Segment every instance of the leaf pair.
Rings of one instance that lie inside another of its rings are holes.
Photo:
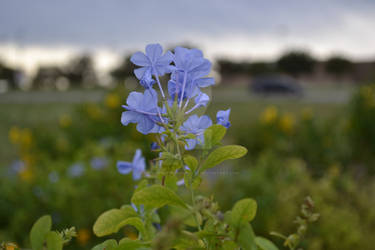
[[[52,225],[52,221],[50,216],[49,215],[45,215],[38,219],[34,224],[30,232],[30,236],[31,246],[33,250],[42,250],[45,243],[47,245],[47,249],[52,250],[59,250],[63,249],[63,239],[59,233],[52,231],[51,232]]]

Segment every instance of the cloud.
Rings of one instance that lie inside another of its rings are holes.
[[[67,51],[92,51],[105,50],[106,60],[102,65],[106,65],[122,52],[142,49],[149,42],[159,42],[166,45],[188,42],[199,45],[210,57],[221,56],[260,58],[273,58],[288,48],[297,47],[307,48],[322,58],[334,52],[344,53],[359,59],[366,59],[375,56],[375,35],[373,31],[375,2],[368,0],[351,1],[347,0],[319,0],[311,1],[289,0],[284,1],[238,0],[195,0],[185,1],[165,0],[161,1],[143,0],[132,1],[114,0],[67,0],[63,1],[51,0],[18,1],[10,0],[3,0],[0,12],[0,44],[3,48],[0,53],[4,58],[4,45],[10,44],[24,53],[17,53],[20,62],[26,50],[43,50],[45,55],[60,54]],[[109,59],[111,53],[114,57]]]

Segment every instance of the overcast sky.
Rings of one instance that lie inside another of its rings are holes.
[[[118,0],[66,0],[62,1],[46,0],[23,1],[19,0],[0,0],[0,58],[33,70],[36,63],[62,62],[76,53],[82,51],[91,51],[98,60],[99,67],[108,68],[118,61],[119,55],[125,52],[141,49],[148,43],[158,42],[165,46],[185,42],[198,45],[209,57],[228,56],[240,59],[270,59],[291,48],[306,48],[317,56],[323,58],[335,53],[345,54],[357,60],[367,60],[375,57],[375,1],[369,0],[292,0],[255,1],[245,0],[188,0],[184,1],[172,0],[136,0],[132,1]]]

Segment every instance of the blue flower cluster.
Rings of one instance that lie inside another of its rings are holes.
[[[204,131],[213,124],[212,120],[206,115],[200,116],[193,114],[196,109],[206,106],[210,99],[208,95],[201,90],[214,84],[214,79],[207,76],[210,72],[212,65],[210,61],[203,57],[202,51],[195,49],[191,49],[180,47],[176,47],[173,52],[169,51],[163,52],[162,46],[158,44],[150,44],[146,46],[145,53],[141,52],[137,52],[133,54],[130,60],[138,67],[134,72],[140,84],[144,88],[143,92],[131,92],[128,97],[125,105],[121,106],[126,110],[122,113],[121,120],[122,124],[126,126],[130,123],[135,123],[138,131],[143,134],[156,133],[162,133],[167,129],[173,130],[169,123],[173,119],[168,115],[168,111],[173,107],[176,112],[184,115],[182,125],[178,128],[181,133],[196,135],[194,139],[186,139],[186,150],[191,150],[204,143]],[[134,179],[139,179],[141,174],[144,170],[144,166],[140,152],[138,149],[136,155],[132,163],[128,162],[119,162],[118,167],[119,171],[124,174],[133,171]],[[230,109],[217,112],[216,123],[228,128],[230,127],[229,117],[230,113]],[[168,92],[165,93],[159,78],[167,74],[169,77],[167,88]],[[154,88],[156,82],[158,87]]]
[[[144,93],[136,92],[131,92],[127,100],[127,105],[122,106],[127,110],[122,114],[121,123],[126,126],[130,123],[137,123],[137,130],[143,134],[156,133],[163,131],[160,125],[168,120],[164,117],[165,109],[158,106],[159,100],[157,92],[153,89],[153,85],[157,83],[162,99],[161,101],[167,101],[168,105],[172,105],[176,100],[179,108],[184,108],[186,114],[189,114],[199,107],[206,106],[209,101],[208,95],[202,92],[200,89],[213,85],[215,80],[211,77],[207,77],[211,69],[211,65],[210,61],[203,57],[202,51],[195,49],[191,49],[180,47],[174,48],[174,53],[167,51],[163,54],[163,50],[160,44],[151,44],[146,46],[146,53],[140,52],[136,52],[131,58],[131,62],[140,67],[134,70],[134,72],[140,83],[145,89]],[[212,124],[209,118],[199,119],[197,117],[188,119],[186,126],[189,133],[196,132],[202,133],[202,129],[206,128]],[[229,128],[229,111],[219,111],[218,116],[218,123]],[[170,74],[170,78],[168,82],[168,97],[166,96],[159,78],[166,74]],[[187,110],[188,104],[191,104],[191,108]]]

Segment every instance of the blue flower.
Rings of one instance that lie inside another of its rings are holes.
[[[59,178],[59,174],[55,171],[53,171],[49,173],[48,177],[51,182],[54,183],[58,182]]]
[[[206,106],[209,101],[210,100],[208,95],[204,93],[200,93],[195,99],[196,106],[197,104],[199,107]]]
[[[161,147],[155,142],[152,142],[150,146],[151,148],[151,150],[157,150]]]
[[[129,174],[132,170],[133,174],[133,178],[134,180],[138,180],[140,179],[143,172],[145,172],[145,168],[146,166],[144,157],[142,157],[142,151],[139,149],[137,149],[132,162],[118,161],[117,165],[118,171],[122,174]]]
[[[139,214],[144,214],[144,205],[141,204],[139,207],[139,211],[138,208],[135,204],[131,203],[132,208],[137,212],[141,213]]]
[[[186,112],[185,113],[185,114],[189,114],[190,113],[196,109],[200,107],[206,106],[209,101],[209,96],[206,94],[202,92],[195,98],[195,103],[196,103],[191,109]]]
[[[182,97],[183,100],[192,98],[200,93],[199,89],[192,79],[187,75],[186,79],[184,79],[184,74],[180,72],[174,72],[171,74],[171,78],[168,82],[168,92],[173,102],[175,99],[177,94],[177,99],[180,103]],[[183,92],[182,94],[183,84],[184,80],[185,82],[185,87]]]
[[[229,117],[231,109],[229,109],[224,111],[222,110],[218,111],[217,114],[217,124],[219,124],[227,128],[228,128],[232,125],[231,124],[229,120]]]
[[[104,168],[108,165],[108,160],[106,158],[102,157],[94,157],[93,159],[92,157],[90,164],[91,162],[91,167],[96,170],[100,170]]]
[[[175,70],[171,75],[171,79],[168,84],[168,89],[170,94],[174,99],[177,93],[181,107],[182,100],[187,98],[189,99],[199,94],[199,87],[207,87],[215,83],[213,78],[202,78],[209,74],[211,68],[211,64],[208,59],[203,58],[203,54],[200,50],[177,47],[175,50],[174,58]]]
[[[180,72],[188,73],[191,79],[197,79],[205,76],[209,74],[211,68],[211,64],[208,59],[203,58],[203,52],[197,49],[189,49],[181,47],[175,47],[173,61],[175,65],[177,71],[182,71]]]
[[[187,150],[191,150],[194,149],[197,144],[203,144],[204,142],[204,132],[206,128],[211,127],[212,123],[211,119],[207,116],[206,115],[199,117],[196,115],[192,115],[185,121],[181,127],[181,130],[186,132],[188,134],[192,134],[196,135],[197,139],[188,139],[186,140],[188,145],[186,147]]]
[[[129,111],[122,112],[121,123],[126,126],[130,123],[137,123],[137,129],[140,133],[145,134],[151,133],[158,130],[159,126],[158,127],[157,122],[161,122],[161,117],[159,108],[157,104],[157,94],[155,90],[151,89],[147,89],[143,94],[139,92],[131,92],[128,97],[127,101],[127,105],[122,106]]]
[[[68,170],[68,174],[69,176],[74,178],[79,177],[83,175],[84,169],[83,165],[81,163],[77,163],[70,166],[70,168]]]
[[[25,170],[26,166],[25,168],[25,164],[24,162],[20,160],[15,160],[17,161],[14,161],[11,165],[12,172],[13,171],[17,173],[21,173],[20,172]]]
[[[142,67],[135,69],[134,73],[138,79],[142,79],[142,78],[147,71],[150,70],[151,74],[155,76],[162,76],[167,73],[171,72],[172,67],[170,64],[173,59],[173,55],[169,50],[162,56],[163,50],[161,44],[150,44],[146,46],[146,55],[142,52],[137,52],[133,54],[130,60],[136,65]]]
[[[147,69],[143,75],[140,80],[140,84],[145,88],[147,89],[151,88],[154,83],[156,82],[152,77],[151,72],[151,68],[149,69]]]

